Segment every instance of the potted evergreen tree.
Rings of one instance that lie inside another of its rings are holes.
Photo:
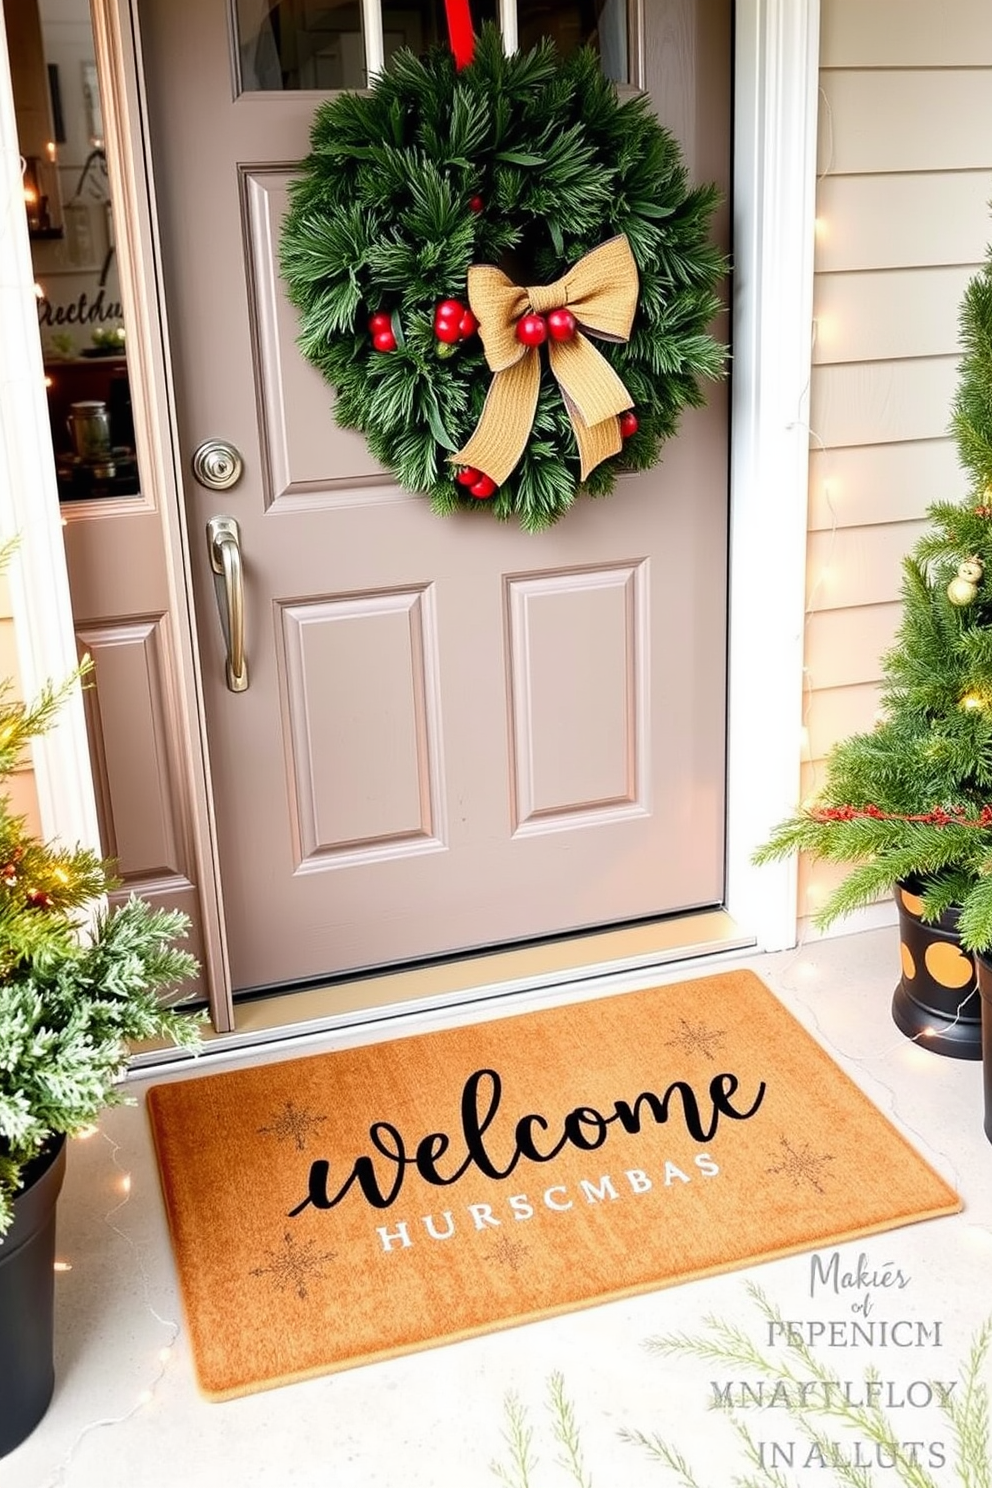
[[[957,1057],[981,1058],[981,1002],[969,954],[992,948],[992,249],[967,288],[960,308],[961,359],[951,425],[970,492],[960,503],[938,502],[928,510],[928,526],[903,565],[901,622],[894,645],[883,658],[882,717],[872,730],[851,736],[832,749],[816,799],[781,824],[755,856],[759,863],[801,851],[851,867],[814,918],[820,928],[894,890],[900,913],[903,973],[893,1000],[893,1019],[909,1037],[925,1036],[926,1046]]]
[[[166,1036],[187,1047],[199,1042],[197,1020],[169,1004],[169,995],[198,972],[194,958],[173,944],[188,928],[183,914],[159,911],[134,896],[112,912],[100,911],[87,926],[88,913],[114,884],[109,867],[90,851],[43,843],[32,837],[0,793],[0,1459],[28,1435],[46,1411],[54,1386],[53,1331],[55,1208],[65,1168],[65,1138],[92,1122],[105,1105],[122,1100],[119,1086],[132,1040]],[[63,686],[48,686],[32,705],[14,700],[9,682],[0,684],[0,779],[7,780],[29,742],[50,727],[65,697],[89,667],[86,663]],[[0,567],[9,553],[0,550]]]

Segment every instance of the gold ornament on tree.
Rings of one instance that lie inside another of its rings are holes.
[[[980,559],[973,555],[962,562],[958,567],[956,577],[951,580],[947,588],[947,597],[954,606],[963,607],[972,603],[977,596],[978,586],[983,576],[984,569]]]

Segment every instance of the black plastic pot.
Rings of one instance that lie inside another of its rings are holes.
[[[992,1143],[992,952],[977,952],[975,958],[978,976],[978,984],[983,1007],[983,1052],[984,1062],[983,1073],[985,1118],[984,1116],[984,1129],[987,1137]]]
[[[982,1017],[977,975],[972,955],[962,949],[958,935],[958,910],[950,909],[933,923],[921,920],[920,883],[908,878],[895,886],[895,898],[899,914],[902,975],[893,996],[892,1015],[899,1030],[932,1051],[955,1058],[982,1059]]]
[[[66,1154],[65,1137],[59,1137],[48,1151],[29,1166],[27,1184],[16,1199],[14,1224],[0,1245],[0,1458],[6,1455],[26,1439],[45,1414],[54,1390],[54,1276],[56,1205],[64,1177]]]

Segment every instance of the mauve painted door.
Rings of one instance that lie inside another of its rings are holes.
[[[294,162],[306,153],[316,93],[235,93],[228,5],[221,0],[142,0],[139,8],[202,659],[203,685],[234,988],[272,985],[719,903],[723,896],[728,425],[725,388],[711,389],[706,409],[689,413],[656,470],[622,480],[613,499],[583,502],[550,532],[535,537],[468,514],[441,520],[376,466],[360,436],[335,427],[329,390],[295,350],[295,318],[277,279],[278,232]],[[641,42],[660,117],[680,137],[693,179],[729,179],[730,4],[648,1]],[[239,523],[244,569],[248,690],[229,691],[205,526],[219,514]],[[191,453],[208,438],[229,440],[244,455],[244,477],[224,493],[206,491],[188,472]]]

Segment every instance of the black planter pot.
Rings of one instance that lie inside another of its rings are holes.
[[[56,1204],[64,1177],[66,1154],[65,1137],[59,1137],[51,1149],[29,1166],[28,1183],[16,1199],[14,1224],[0,1245],[0,1459],[24,1441],[46,1413],[54,1388],[53,1338],[54,1334],[54,1273]]]
[[[932,1051],[955,1058],[982,1059],[982,1017],[977,975],[972,956],[961,948],[957,932],[958,910],[950,909],[935,922],[924,922],[920,916],[919,884],[910,878],[896,885],[895,898],[899,914],[902,975],[893,996],[892,1017],[900,1031]]]
[[[978,984],[983,1007],[983,1052],[984,1062],[983,1073],[985,1118],[984,1116],[984,1129],[987,1137],[992,1143],[992,952],[977,952],[975,958],[978,976]]]

